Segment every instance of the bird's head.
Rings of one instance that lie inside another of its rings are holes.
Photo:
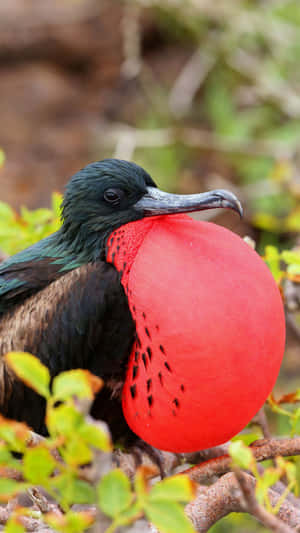
[[[67,185],[62,206],[63,229],[70,238],[85,245],[95,246],[98,241],[97,249],[99,250],[99,242],[104,242],[106,237],[115,229],[124,224],[150,216],[180,213],[222,207],[233,209],[241,215],[243,211],[238,200],[232,193],[222,190],[217,190],[204,193],[189,195],[177,195],[164,192],[158,189],[150,175],[143,169],[134,163],[115,159],[106,159],[88,165],[73,176]]]

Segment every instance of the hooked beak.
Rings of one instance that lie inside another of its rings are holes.
[[[203,193],[187,195],[181,195],[168,193],[160,190],[154,187],[147,187],[147,193],[134,205],[135,209],[142,211],[144,217],[159,215],[182,213],[191,212],[209,209],[222,208],[228,208],[237,212],[242,217],[243,213],[243,209],[240,202],[234,194],[226,190],[215,190]]]

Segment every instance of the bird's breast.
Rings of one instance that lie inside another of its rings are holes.
[[[242,429],[262,405],[273,386],[279,369],[284,347],[284,317],[279,292],[268,269],[258,255],[236,235],[225,229],[210,223],[197,222],[184,215],[174,215],[143,220],[125,225],[111,235],[108,241],[107,260],[113,263],[122,275],[121,280],[128,298],[130,309],[136,324],[136,338],[130,357],[123,393],[123,410],[130,428],[148,442],[158,448],[177,452],[192,451],[221,444]]]

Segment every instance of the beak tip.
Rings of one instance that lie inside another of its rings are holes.
[[[238,200],[237,208],[236,210],[239,215],[240,219],[242,219],[244,215],[244,210],[241,203]]]

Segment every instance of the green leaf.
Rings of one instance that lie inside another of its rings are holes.
[[[7,223],[13,223],[15,220],[15,213],[11,207],[7,204],[3,202],[0,201],[0,219],[1,221],[5,221]],[[6,231],[8,230],[7,226],[6,225],[3,229]]]
[[[63,198],[62,194],[58,192],[54,192],[52,195],[52,198],[51,205],[54,216],[59,219],[61,215],[61,206]]]
[[[50,477],[54,470],[57,464],[50,451],[41,445],[34,448],[30,448],[26,450],[23,461],[23,470],[25,478],[32,483],[37,484],[41,484]]]
[[[21,483],[11,479],[4,478],[0,478],[0,501],[2,502],[6,502],[12,497],[17,494],[17,493],[22,492],[28,488],[28,484],[24,483]]]
[[[30,354],[22,352],[10,352],[5,355],[6,361],[20,379],[27,385],[33,389],[39,394],[45,398],[48,399],[50,395],[49,387],[50,381],[50,374],[48,368],[41,363],[37,358]]]
[[[46,417],[46,421],[48,429],[51,434],[55,434],[62,435],[73,438],[82,424],[84,423],[84,417],[74,406],[62,404],[57,407],[52,407],[48,409]]]
[[[288,231],[295,231],[299,232],[300,230],[300,209],[298,208],[290,212],[286,219],[285,224],[285,230]]]
[[[21,470],[22,468],[20,462],[16,459],[13,456],[9,449],[8,449],[6,444],[1,443],[0,446],[0,465],[4,465],[6,467],[15,468],[13,469]]]
[[[239,440],[230,443],[229,448],[229,454],[232,458],[235,464],[237,464],[240,468],[247,469],[251,469],[254,461],[253,457],[252,452],[241,440]]]
[[[55,513],[48,513],[45,518],[46,523],[56,530],[61,531],[64,533],[80,533],[83,531],[85,531],[93,524],[94,520],[92,513],[86,512],[79,512],[69,511],[63,515],[59,515]]]
[[[73,466],[77,466],[87,464],[91,462],[93,458],[93,455],[91,450],[81,439],[76,437],[70,440],[63,449],[62,454],[63,454],[63,458],[69,465]]]
[[[60,373],[53,381],[53,393],[54,397],[61,400],[76,396],[80,398],[86,398],[93,399],[94,395],[99,391],[102,385],[102,380],[93,375],[87,371],[79,369],[69,371]]]
[[[282,273],[280,266],[280,254],[276,247],[274,246],[269,246],[271,245],[265,247],[265,256],[264,258],[271,271],[274,278],[278,283],[281,279]]]
[[[2,167],[4,165],[6,157],[5,158],[5,153],[1,148],[0,150],[0,167]]]
[[[97,425],[88,424],[84,422],[78,430],[78,434],[85,442],[94,447],[100,450],[108,452],[112,450],[112,446],[109,434],[103,429]]]
[[[298,146],[299,142],[300,130],[300,120],[291,120],[271,131],[265,138],[266,141],[274,141],[278,140],[281,143],[285,143],[291,147]]]
[[[98,502],[99,506],[104,513],[113,518],[117,516],[129,506],[133,497],[128,477],[119,469],[116,469],[103,476],[103,477],[97,488],[98,494]]]
[[[119,514],[116,520],[117,524],[121,526],[127,525],[131,523],[136,520],[143,515],[143,512],[139,504],[135,502]]]
[[[267,496],[268,490],[271,486],[278,482],[282,474],[281,468],[276,468],[270,467],[265,470],[262,476],[257,479],[255,492],[259,503],[263,504]]]
[[[25,449],[27,440],[29,435],[29,428],[23,423],[17,422],[10,420],[6,419],[0,415],[0,438],[8,444],[13,451],[21,452]]]
[[[96,499],[95,489],[88,483],[75,477],[73,473],[68,472],[51,478],[50,483],[53,488],[57,490],[58,497],[60,502],[63,502],[69,505],[77,503],[78,504],[90,503],[91,504],[95,503]]]
[[[288,273],[292,275],[299,275],[300,273],[300,255],[299,251],[292,251],[286,250],[281,253],[281,257],[286,264],[288,265],[287,270]]]
[[[233,442],[238,440],[243,442],[246,446],[248,446],[253,442],[261,438],[261,433],[257,432],[253,432],[249,433],[241,433],[237,435],[231,439],[232,441]]]
[[[182,475],[178,475],[166,479],[155,484],[151,490],[149,497],[149,501],[157,501],[162,500],[173,501],[188,502],[192,500],[194,496],[195,492],[195,487],[193,483],[188,476]]]
[[[6,524],[3,531],[5,533],[25,533],[25,528],[22,524],[19,517],[11,517]]]
[[[193,528],[192,524],[185,514],[183,508],[178,503],[170,501],[155,501],[145,504],[145,513],[149,521],[157,527],[161,533],[195,533],[195,529]]]
[[[288,264],[295,264],[300,265],[300,253],[295,251],[284,250],[281,254],[282,259]]]

